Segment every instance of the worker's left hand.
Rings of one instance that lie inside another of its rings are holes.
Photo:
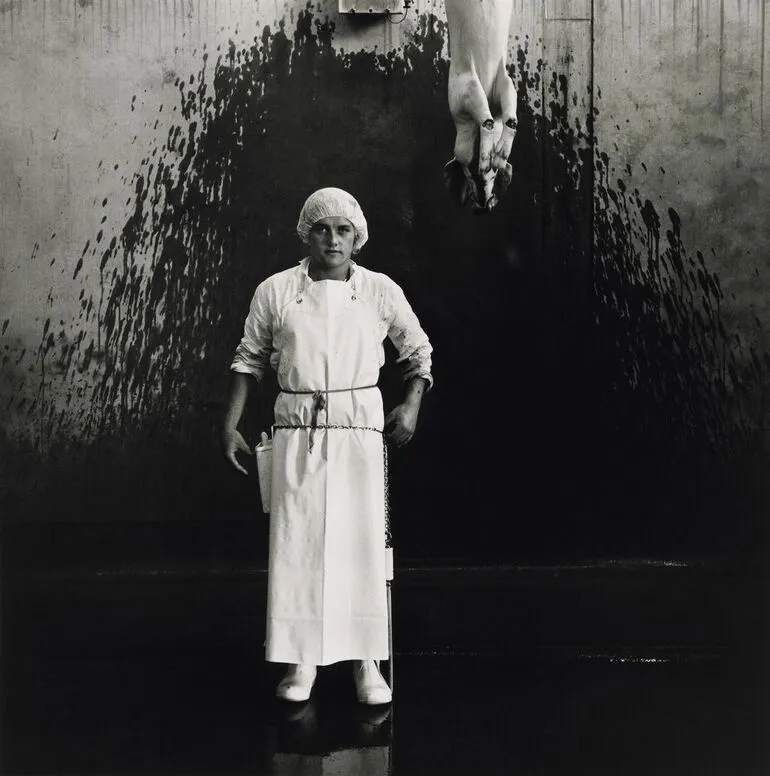
[[[385,436],[387,441],[395,443],[399,447],[405,445],[411,440],[415,432],[419,411],[419,407],[406,402],[397,406],[389,412],[385,419],[384,424]]]

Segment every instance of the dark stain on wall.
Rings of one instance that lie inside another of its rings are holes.
[[[454,134],[446,102],[445,27],[433,17],[423,17],[417,38],[397,54],[336,51],[331,21],[302,12],[293,28],[265,29],[249,48],[203,52],[201,71],[187,80],[178,79],[180,121],[143,162],[133,180],[132,215],[115,236],[100,232],[86,245],[77,268],[99,266],[100,288],[81,293],[82,322],[99,321],[96,337],[46,321],[35,361],[42,388],[29,406],[15,406],[39,426],[36,439],[4,437],[4,514],[22,519],[61,518],[63,509],[78,519],[261,519],[255,480],[232,473],[221,458],[216,437],[232,357],[255,286],[269,274],[292,265],[304,255],[293,228],[303,199],[318,186],[337,185],[355,193],[368,216],[371,238],[360,259],[368,267],[387,272],[402,285],[435,344],[435,386],[425,403],[418,435],[410,447],[391,453],[393,531],[401,556],[507,560],[528,557],[720,552],[742,547],[751,526],[736,500],[761,440],[762,359],[726,334],[720,317],[723,290],[701,255],[686,252],[676,212],[661,213],[591,141],[594,114],[579,116],[567,79],[546,71],[531,40],[520,41],[510,70],[519,90],[519,132],[511,161],[516,175],[495,212],[482,217],[453,206],[443,186],[442,171]],[[251,442],[270,424],[275,385],[268,381],[250,408],[244,425]],[[400,379],[390,353],[381,384],[388,406],[399,399]],[[71,393],[57,402],[44,394],[52,369]]]

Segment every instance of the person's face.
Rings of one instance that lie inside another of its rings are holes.
[[[351,222],[343,217],[325,217],[314,223],[310,231],[309,242],[311,259],[326,269],[330,270],[343,266],[351,259],[355,237],[355,230]]]

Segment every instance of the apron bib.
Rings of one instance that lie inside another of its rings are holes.
[[[325,664],[354,659],[388,659],[385,551],[384,463],[382,434],[383,414],[381,394],[375,386],[379,375],[377,321],[375,308],[355,293],[355,273],[350,281],[311,281],[306,275],[298,296],[280,311],[274,336],[279,353],[278,382],[282,389],[275,404],[268,585],[266,659],[271,662]],[[321,391],[322,403],[312,394]]]

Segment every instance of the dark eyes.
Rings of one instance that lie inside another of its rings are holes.
[[[314,225],[311,227],[311,231],[316,234],[323,234],[327,233],[331,231],[331,227],[324,225]],[[336,231],[341,234],[349,234],[353,229],[349,226],[344,225],[337,227]]]

